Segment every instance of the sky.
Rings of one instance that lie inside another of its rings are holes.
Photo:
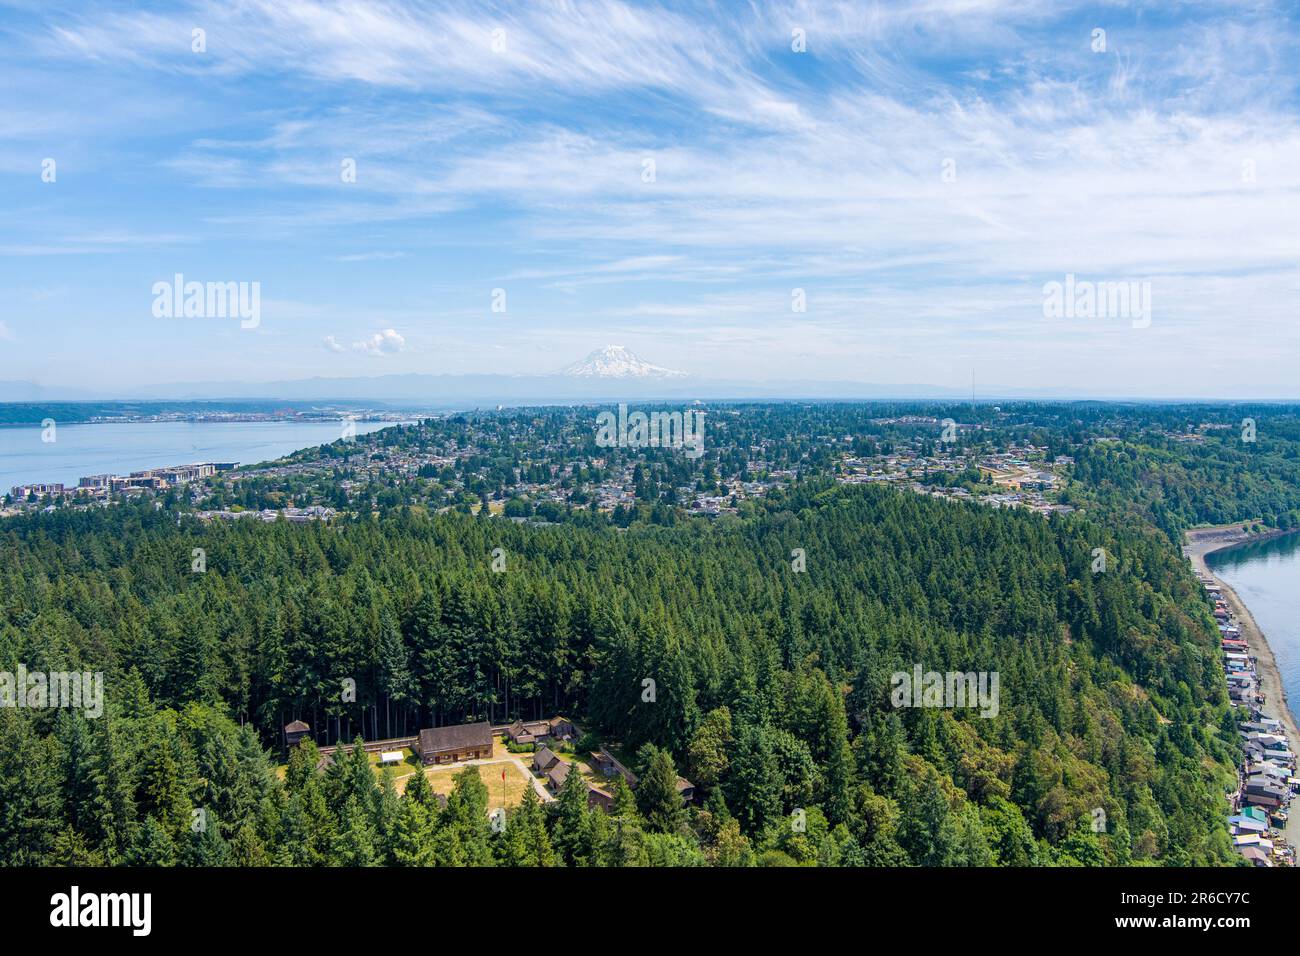
[[[890,3],[354,2],[262,0],[160,3],[0,2],[0,380],[128,392],[139,385],[419,373],[547,374],[613,342],[656,364],[710,378],[924,384],[967,390],[1046,389],[1083,396],[1300,397],[1300,138],[1297,6],[1265,2],[1072,3],[1067,0],[899,0]],[[238,282],[258,292],[256,322],[222,314],[160,315],[158,285]],[[1150,311],[1049,314],[1046,287],[1123,282]]]

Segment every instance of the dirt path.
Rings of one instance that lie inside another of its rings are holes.
[[[496,755],[490,758],[465,760],[452,764],[432,765],[424,768],[423,772],[428,772],[436,770],[459,769],[469,766],[483,766],[507,763],[513,765],[533,787],[543,803],[553,802],[555,798],[545,787],[542,781],[535,777],[518,756],[509,753],[502,755]],[[398,775],[395,780],[405,779],[414,775],[414,772]]]
[[[1237,621],[1243,639],[1247,642],[1250,654],[1256,658],[1256,673],[1266,700],[1261,712],[1281,721],[1291,747],[1300,746],[1300,732],[1285,693],[1276,660],[1265,636],[1255,621],[1249,609],[1232,588],[1210,570],[1205,561],[1206,554],[1250,541],[1262,540],[1269,535],[1248,535],[1242,533],[1240,524],[1211,528],[1195,529],[1187,532],[1183,550],[1196,571],[1207,576],[1218,584],[1223,598]],[[1293,846],[1300,842],[1300,813],[1290,817],[1282,833]]]

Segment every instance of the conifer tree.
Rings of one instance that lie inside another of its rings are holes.
[[[502,849],[503,864],[511,866],[536,866],[547,867],[557,865],[557,856],[553,848],[546,826],[546,817],[535,789],[530,785],[526,790],[519,806],[508,816]]]
[[[650,831],[662,833],[677,833],[685,818],[683,800],[677,788],[677,775],[671,755],[666,751],[648,743],[639,754],[642,771],[636,791],[637,805]]]

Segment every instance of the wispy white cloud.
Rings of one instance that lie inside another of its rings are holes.
[[[60,9],[12,29],[39,58],[134,100],[152,87],[171,97],[156,141],[140,131],[151,110],[116,105],[105,140],[123,161],[111,191],[158,178],[167,196],[138,195],[162,234],[198,233],[196,255],[220,255],[247,243],[262,251],[257,268],[305,278],[294,298],[326,302],[300,323],[313,340],[358,310],[411,336],[462,336],[467,362],[483,336],[518,343],[519,371],[612,326],[649,337],[657,326],[691,336],[700,365],[759,371],[802,360],[808,373],[844,377],[861,355],[889,356],[888,375],[967,377],[973,359],[988,372],[1020,366],[1068,376],[1092,366],[1175,374],[1151,357],[1150,342],[1201,361],[1195,342],[1230,327],[1234,336],[1221,352],[1245,355],[1244,330],[1287,329],[1299,275],[1292,236],[1300,205],[1297,29],[1294,14],[1275,3],[1091,5],[1030,0],[899,0],[895,3],[791,2],[697,8],[580,0],[512,4],[249,0],[236,6],[202,0],[166,12]],[[1068,272],[1097,278],[1146,277],[1158,284],[1157,315],[1140,349],[1131,330],[1051,328],[1041,323],[1040,285]],[[15,255],[127,250],[140,223],[118,226],[110,208],[74,215],[47,191],[63,218],[54,232],[30,199],[6,246]],[[28,168],[50,140],[75,142],[77,110],[10,107],[17,144],[0,153],[0,168]],[[384,261],[385,283],[352,292],[298,259],[318,263]],[[343,343],[325,336],[325,349],[415,362],[390,340]],[[479,326],[493,286],[509,286],[512,312]],[[802,319],[789,313],[790,289],[805,289],[811,309]],[[190,51],[193,26],[206,29],[207,51]],[[1106,51],[1090,48],[1093,27],[1107,29]],[[807,52],[790,49],[793,29],[805,31]],[[355,180],[340,177],[343,161],[355,161]]]

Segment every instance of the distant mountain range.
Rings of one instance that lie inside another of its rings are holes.
[[[613,378],[660,379],[687,378],[686,373],[669,369],[646,362],[621,345],[609,345],[604,348],[593,351],[587,357],[564,368],[559,374],[573,378]]]
[[[255,383],[213,381],[149,385],[111,391],[80,387],[48,386],[22,381],[0,381],[0,402],[25,403],[64,401],[149,401],[278,400],[298,402],[374,402],[421,410],[514,405],[666,400],[862,400],[879,399],[965,401],[972,398],[968,390],[921,384],[875,384],[857,381],[774,380],[759,382],[694,376],[645,361],[621,345],[608,345],[550,375],[471,374],[467,375],[406,373],[367,377],[323,377]],[[1057,400],[1083,397],[1078,392],[1061,389],[983,387],[978,397],[982,400],[1017,399]],[[1141,399],[1141,393],[1089,396],[1100,400]],[[1254,400],[1285,400],[1287,395],[1253,395]]]
[[[534,405],[630,401],[829,399],[969,399],[968,393],[926,385],[874,385],[856,382],[780,380],[759,383],[682,377],[547,376],[397,374],[374,377],[316,378],[260,383],[192,382],[182,384],[149,386],[111,392],[53,387],[24,387],[24,383],[0,383],[0,402],[36,403],[45,402],[279,400],[289,402],[373,402],[415,409],[464,408],[500,405]]]
[[[142,400],[198,400],[373,401],[423,408],[448,408],[510,404],[543,404],[635,400],[828,398],[918,398],[961,399],[961,391],[922,385],[885,386],[854,382],[775,381],[750,382],[699,377],[648,362],[621,345],[608,345],[550,375],[507,375],[485,374],[457,375],[408,373],[366,377],[312,378],[261,383],[197,382],[143,386],[111,393],[100,390],[35,385],[29,382],[0,382],[0,402]]]

